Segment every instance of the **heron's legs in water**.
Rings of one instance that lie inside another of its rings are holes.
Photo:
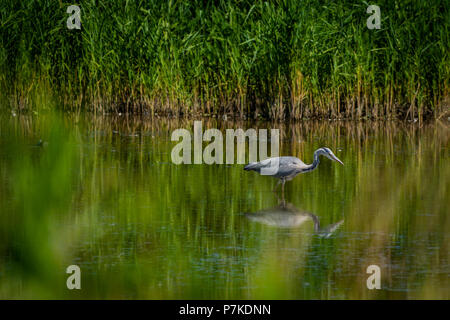
[[[281,196],[281,199],[277,193],[275,193],[275,194],[278,200],[280,206],[285,207],[286,205],[284,194],[284,189]]]
[[[276,191],[279,185],[281,184],[282,186],[282,198],[284,202],[284,188],[286,180],[284,179],[280,179],[277,184],[273,190],[274,193],[276,193]],[[277,194],[278,200],[279,198]]]
[[[275,187],[275,188],[271,191],[275,193],[278,187],[282,182],[281,178],[277,183]]]

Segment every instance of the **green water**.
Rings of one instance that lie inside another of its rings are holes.
[[[317,170],[299,176],[286,184],[284,207],[271,191],[276,183],[274,179],[243,170],[243,165],[176,165],[171,162],[171,151],[176,143],[169,139],[176,128],[193,128],[193,121],[116,117],[30,115],[26,116],[1,116],[0,121],[0,298],[46,298],[235,299],[390,299],[449,299],[450,257],[450,204],[449,127],[447,121],[429,124],[323,122],[279,123],[203,120],[203,128],[280,128],[282,155],[296,155],[307,163],[312,162],[313,151],[322,146],[330,147],[346,165],[342,166],[323,158]],[[65,269],[73,263],[81,268],[81,290],[67,290]],[[381,272],[381,290],[369,290],[366,285],[368,265],[379,265]]]

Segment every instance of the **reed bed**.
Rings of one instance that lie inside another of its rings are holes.
[[[35,110],[49,105],[73,111],[87,110],[97,113],[119,112],[148,114],[189,115],[232,115],[243,118],[297,119],[304,118],[390,118],[411,119],[438,118],[448,113],[449,59],[448,7],[443,0],[395,1],[377,1],[381,11],[381,29],[369,30],[366,25],[368,4],[364,1],[341,1],[337,2],[304,0],[267,1],[112,1],[80,1],[82,30],[69,30],[66,25],[68,2],[45,0],[25,1],[5,0],[0,3],[0,84],[2,103],[16,110]]]

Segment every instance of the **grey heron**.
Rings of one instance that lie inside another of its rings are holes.
[[[296,157],[290,156],[286,156],[269,158],[259,162],[254,162],[247,164],[243,169],[247,171],[255,171],[261,174],[271,176],[280,179],[273,191],[276,190],[280,183],[282,184],[282,193],[284,193],[284,185],[286,181],[289,181],[299,174],[314,170],[319,165],[319,156],[324,156],[343,165],[343,162],[335,156],[333,152],[327,147],[318,148],[314,153],[314,159],[312,164],[306,164]],[[276,170],[269,170],[270,168],[275,166]],[[263,172],[264,169],[268,171]]]

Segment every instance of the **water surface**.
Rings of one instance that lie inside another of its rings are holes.
[[[327,145],[344,162],[345,167],[323,158],[317,170],[299,176],[287,183],[284,205],[273,192],[276,180],[243,170],[243,165],[176,165],[171,162],[171,151],[175,144],[169,137],[176,128],[193,129],[193,121],[149,118],[32,115],[0,118],[0,298],[44,298],[235,299],[430,299],[449,299],[450,271],[449,256],[450,230],[449,207],[450,203],[449,128],[443,121],[430,124],[321,122],[280,123],[203,120],[203,128],[219,128],[223,133],[226,128],[279,128],[281,135],[281,155],[296,155],[307,163],[311,163],[314,150]],[[81,267],[82,290],[67,290],[65,268],[73,263]],[[367,290],[368,265],[378,265],[381,270],[381,290]]]

